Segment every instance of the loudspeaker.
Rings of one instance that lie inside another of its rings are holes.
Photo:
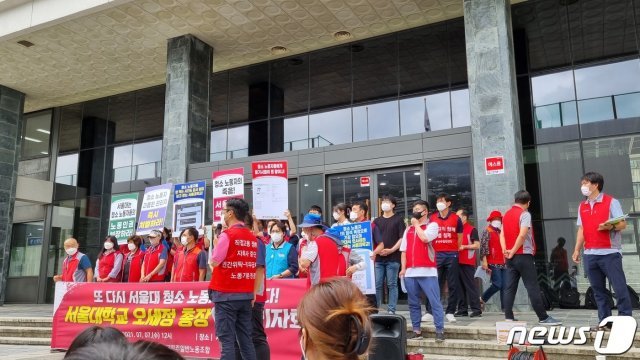
[[[406,320],[403,316],[387,314],[374,314],[370,316],[372,327],[373,348],[370,352],[368,360],[386,360],[405,359],[407,343],[406,333],[407,329]]]

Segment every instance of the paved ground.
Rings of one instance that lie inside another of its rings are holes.
[[[58,360],[63,358],[64,353],[58,352],[51,353],[49,346],[24,346],[4,345],[0,345],[0,359],[13,360],[20,360],[24,359],[35,360]]]

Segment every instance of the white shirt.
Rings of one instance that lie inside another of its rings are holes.
[[[438,277],[437,267],[412,267],[406,269],[405,273],[405,277]],[[437,238],[439,230],[437,223],[433,222],[428,224],[425,233],[427,237],[427,241],[430,242]],[[407,235],[409,227],[405,231],[403,237],[401,241],[400,250],[402,252],[406,252],[407,248]]]

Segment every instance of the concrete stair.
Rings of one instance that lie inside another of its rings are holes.
[[[0,317],[0,344],[7,345],[40,345],[49,346],[51,342],[52,320],[47,318],[24,318]]]

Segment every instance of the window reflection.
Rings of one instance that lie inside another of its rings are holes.
[[[356,107],[353,108],[353,115],[354,141],[369,140],[391,137],[399,135],[399,117],[398,100]]]
[[[531,78],[532,94],[534,106],[540,106],[575,100],[575,93],[573,75],[573,71],[563,71],[565,72],[536,76]]]
[[[426,163],[427,188],[427,201],[433,206],[436,202],[436,198],[439,193],[447,193],[453,198],[452,209],[464,209],[468,211],[473,218],[472,188],[471,179],[471,166],[469,158],[432,161]]]
[[[310,148],[309,131],[309,117],[306,115],[297,117],[285,118],[284,121],[284,151],[292,151]]]
[[[8,276],[13,277],[38,276],[39,274],[43,241],[43,234],[44,222],[35,222],[33,223],[28,223],[14,224],[13,226],[10,253],[9,269]]]
[[[324,189],[323,175],[308,175],[306,176],[300,176],[299,181],[300,187],[300,207],[299,211],[300,219],[302,219],[312,205],[317,205],[323,208],[326,213],[330,213],[328,209],[324,209],[324,196],[323,187]]]
[[[228,129],[228,139],[227,137],[228,144],[227,155],[227,159],[232,159],[244,157],[248,156],[248,125]]]
[[[577,217],[577,211],[578,205],[582,198],[579,189],[579,180],[583,174],[581,154],[580,148],[578,142],[565,143],[537,146],[537,153],[538,171],[540,182],[540,191],[548,201],[542,200],[542,208],[545,218],[558,218]]]
[[[25,115],[24,120],[24,130],[22,138],[22,148],[21,159],[48,156],[49,152],[49,148],[51,128],[51,111],[46,111]]]
[[[134,179],[142,179],[157,178],[161,176],[162,143],[162,139],[157,141],[155,141],[133,144],[132,160],[133,174]]]
[[[452,91],[451,94],[452,124],[454,128],[468,126],[471,124],[470,115],[469,92],[468,89],[462,89],[460,90]]]
[[[67,185],[76,186],[77,184],[78,158],[78,154],[74,153],[76,154],[62,155],[57,158],[56,169],[56,173],[55,182],[58,183]]]
[[[347,108],[321,113],[313,114],[309,116],[309,124],[310,148],[347,143],[352,142],[351,115],[351,109]]]
[[[443,92],[425,96],[415,97],[401,100],[400,103],[402,135],[427,131],[431,131],[447,129],[451,128],[451,109],[449,92]]]
[[[132,178],[132,145],[127,145],[123,146],[113,147],[113,161],[114,177],[113,182],[119,182],[130,181]]]
[[[215,161],[226,160],[227,131],[225,128],[221,130],[215,130],[211,132],[211,136],[210,149],[211,147],[210,161]]]

